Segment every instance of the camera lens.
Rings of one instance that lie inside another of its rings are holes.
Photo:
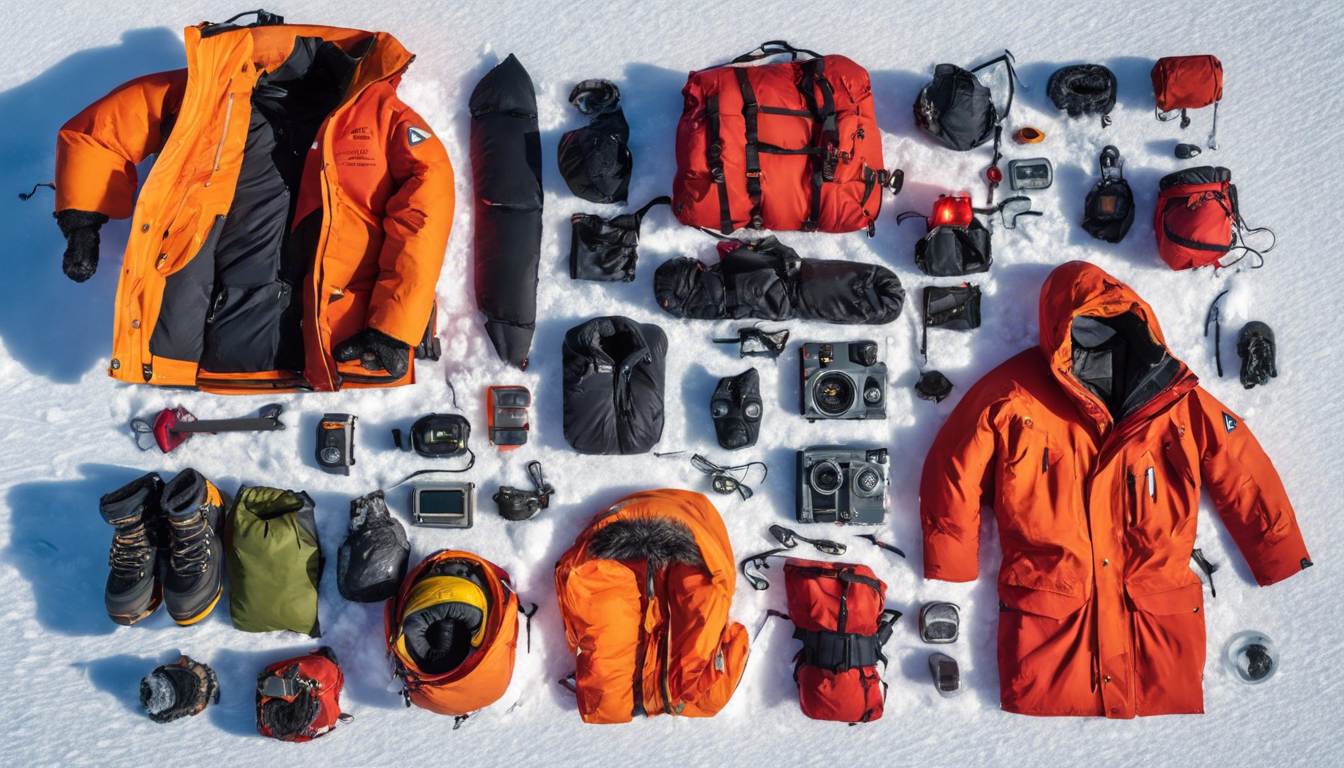
[[[843,475],[838,465],[831,461],[827,460],[818,463],[813,466],[810,473],[810,485],[816,492],[826,495],[832,495],[839,490],[843,482]]]
[[[761,404],[756,402],[751,402],[744,405],[743,409],[743,413],[746,418],[752,420],[759,420],[761,416],[762,410]]]
[[[855,385],[850,377],[840,372],[830,371],[818,376],[813,386],[813,398],[818,410],[824,415],[833,417],[843,415],[853,407],[856,397]]]
[[[881,473],[876,469],[870,466],[859,469],[854,475],[854,488],[857,495],[871,497],[878,495],[881,491]]]
[[[867,405],[875,405],[881,402],[882,398],[882,392],[880,388],[876,386],[869,386],[864,391],[864,400]]]
[[[712,418],[718,419],[727,415],[730,407],[728,403],[720,400],[717,400],[711,403],[711,414]]]
[[[878,348],[876,343],[870,342],[863,342],[856,345],[854,349],[854,361],[866,367],[870,367],[876,364],[878,355]]]

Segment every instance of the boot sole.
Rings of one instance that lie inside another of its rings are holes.
[[[148,617],[156,611],[162,602],[162,593],[160,585],[155,583],[149,603],[145,610],[139,613],[129,615],[108,613],[109,617],[114,623],[124,626],[131,626]]]
[[[209,604],[200,612],[192,617],[182,618],[173,617],[174,621],[181,626],[190,626],[200,621],[208,616],[215,608],[222,594],[222,585],[215,596]]]

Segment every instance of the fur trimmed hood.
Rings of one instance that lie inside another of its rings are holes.
[[[698,567],[705,564],[691,528],[681,521],[665,517],[628,517],[605,525],[594,533],[588,547],[589,554],[594,558],[612,560],[645,560],[656,569],[677,562]]]

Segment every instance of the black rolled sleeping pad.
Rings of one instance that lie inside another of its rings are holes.
[[[542,228],[541,148],[535,92],[530,76],[512,53],[479,81],[469,101],[471,115],[470,148],[475,200],[475,285],[478,308],[486,317],[486,331],[501,359],[520,368],[525,367],[535,329],[537,278]]]
[[[719,244],[721,260],[709,266],[692,257],[673,258],[658,267],[654,281],[655,296],[659,306],[675,317],[699,319],[815,320],[838,324],[887,324],[899,318],[906,295],[897,276],[884,266],[843,261],[803,259],[771,235],[757,242],[724,241]]]

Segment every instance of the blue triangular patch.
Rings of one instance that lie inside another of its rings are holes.
[[[408,129],[408,146],[413,147],[432,137],[431,133],[424,129],[411,126]]]
[[[1237,428],[1238,424],[1237,420],[1226,412],[1222,413],[1225,428],[1228,433],[1232,432],[1233,430]]]

